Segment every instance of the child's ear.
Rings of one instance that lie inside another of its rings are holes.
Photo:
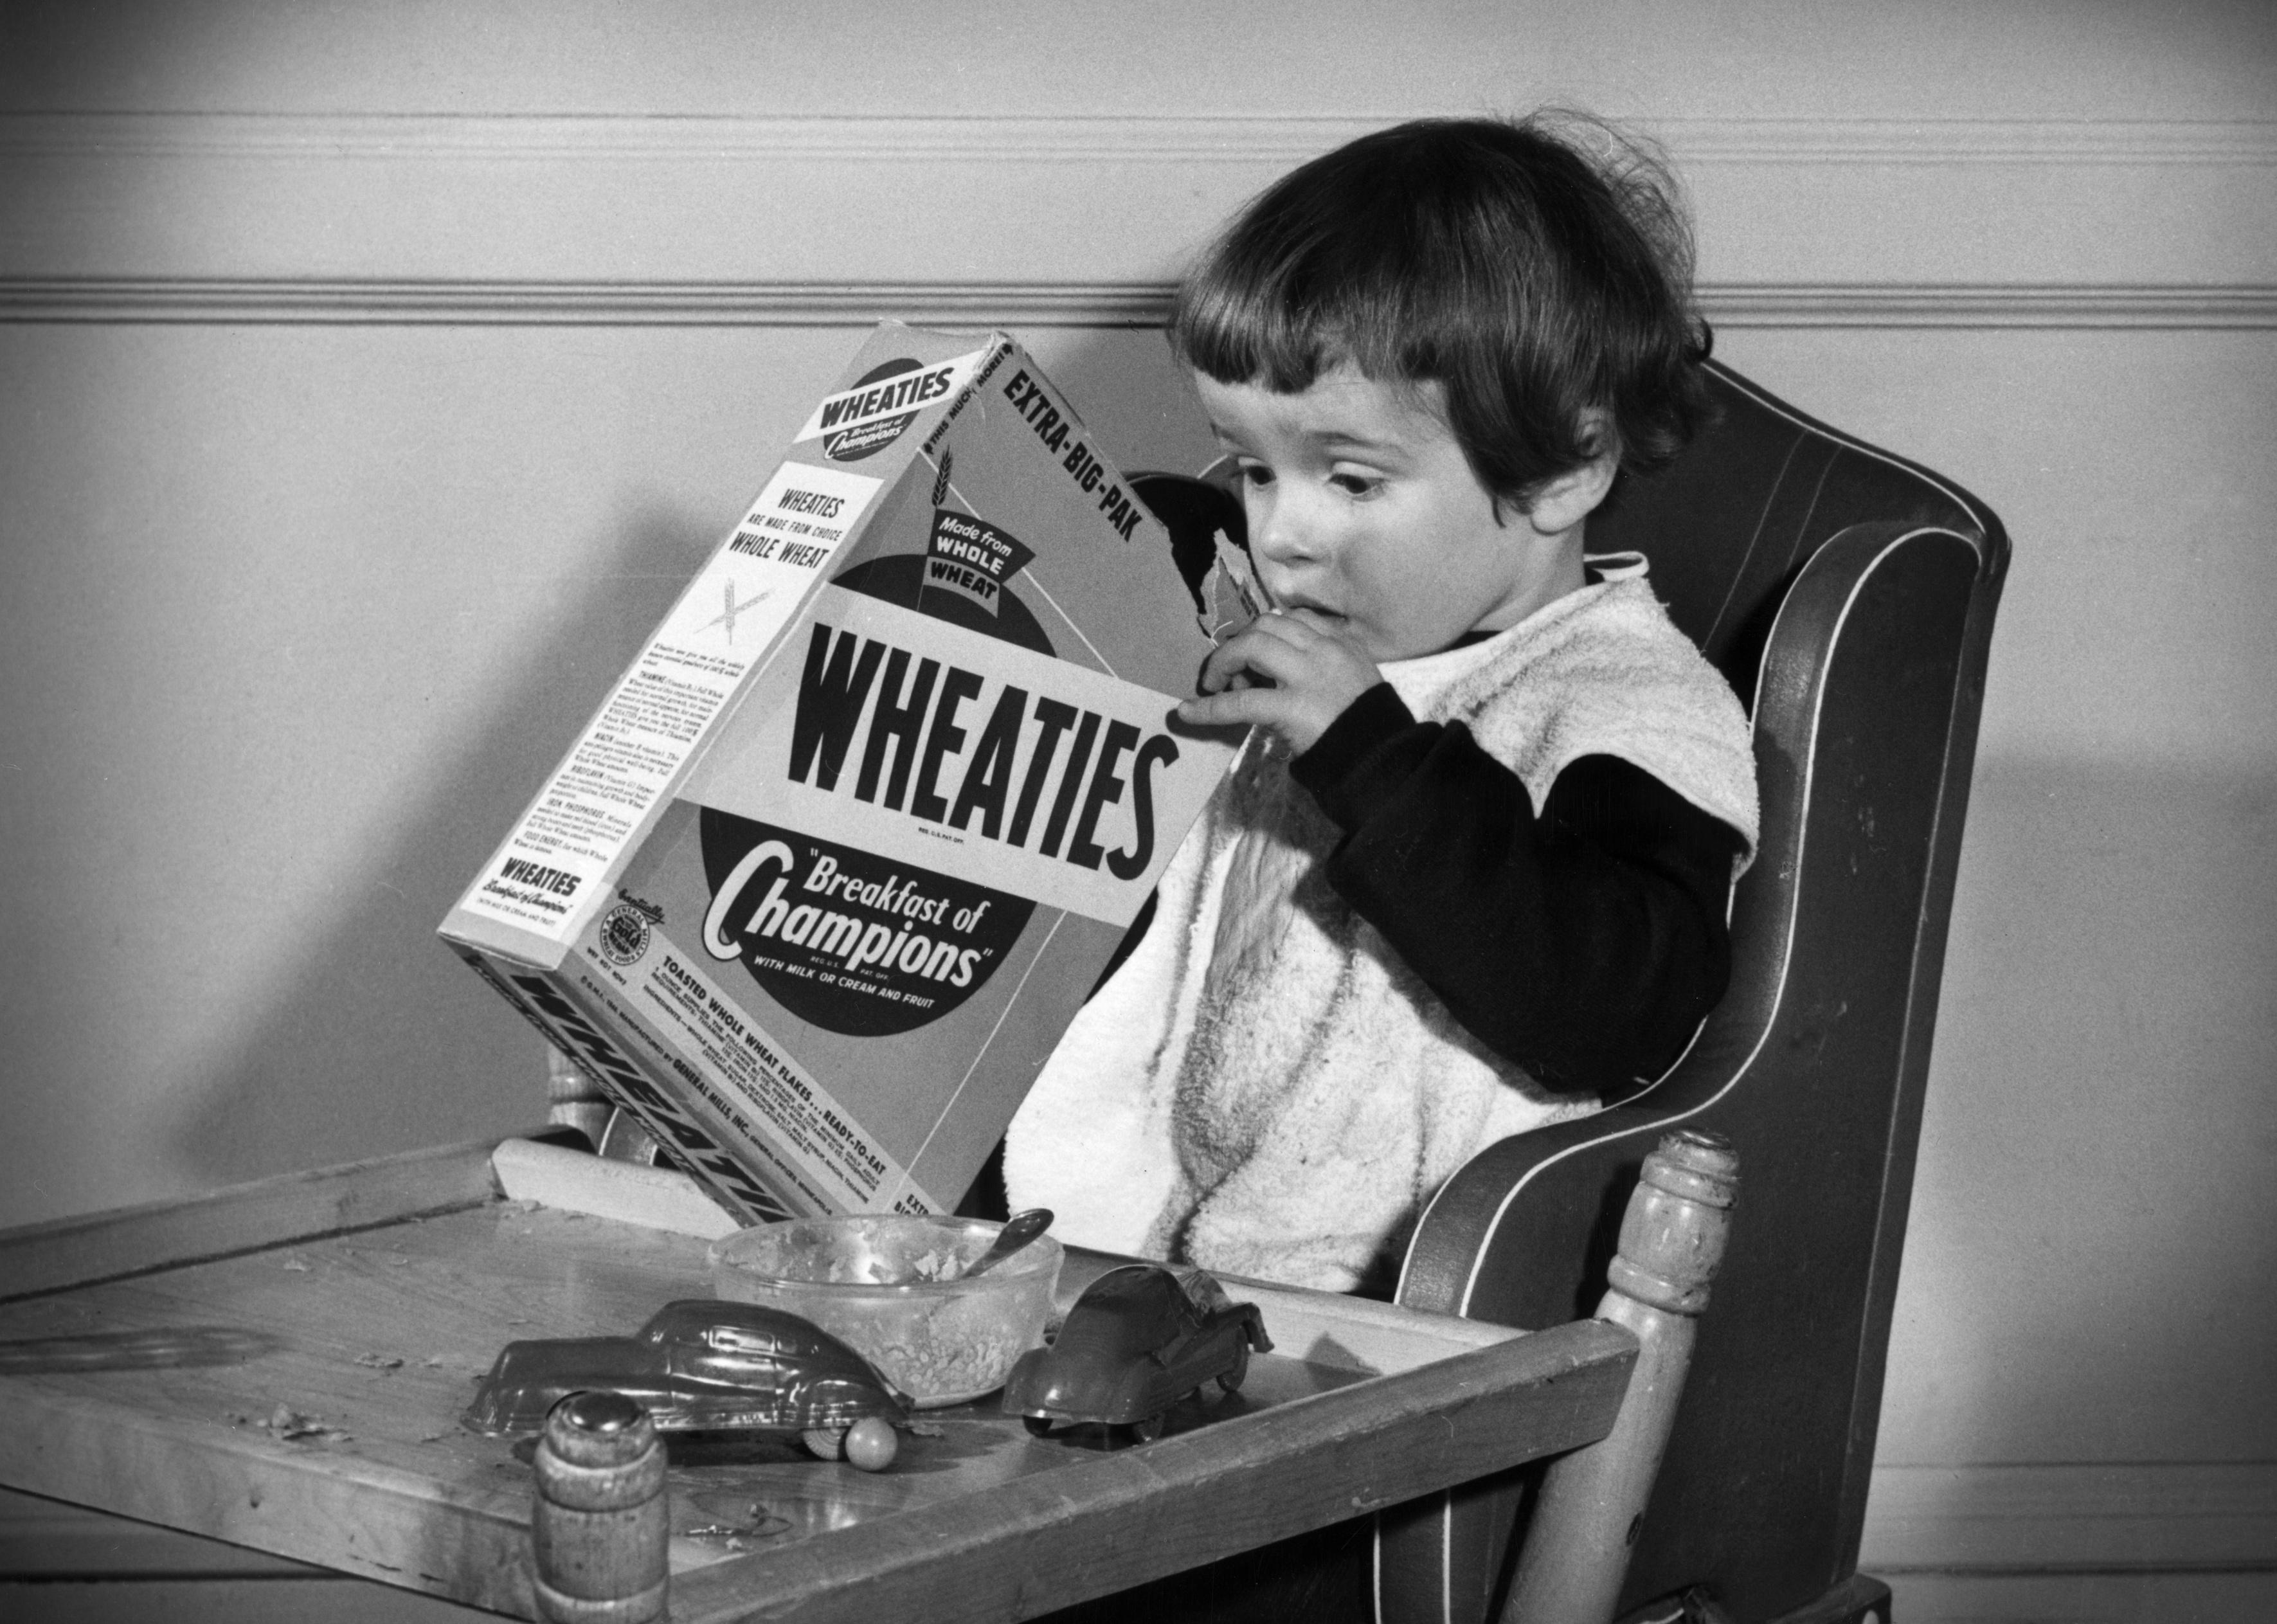
[[[1539,485],[1525,511],[1531,527],[1545,535],[1559,535],[1580,523],[1606,497],[1618,469],[1619,446],[1606,413],[1593,408],[1585,415],[1585,431],[1598,448],[1589,461]]]

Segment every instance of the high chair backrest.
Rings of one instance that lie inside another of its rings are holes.
[[[1661,475],[1625,482],[1590,522],[1591,552],[1642,551],[1658,593],[1751,706],[1764,822],[1759,858],[1734,894],[1731,990],[1672,1073],[1598,1116],[1506,1140],[1474,1160],[1435,1201],[1412,1244],[1399,1301],[1522,1326],[1557,1323],[1585,1310],[1634,1171],[1662,1132],[1683,1125],[1726,1133],[1750,1172],[1742,1234],[1702,1327],[1689,1384],[1629,1572],[1625,1605],[1702,1585],[1739,1620],[1773,1620],[1847,1582],[1855,1567],[1989,640],[2008,548],[1998,519],[1952,482],[1816,423],[1720,365],[1713,370],[1719,419]],[[1384,1520],[1380,1565],[1385,1618],[1467,1620],[1497,1605],[1514,1495],[1504,1483]]]

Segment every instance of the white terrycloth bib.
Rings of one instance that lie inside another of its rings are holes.
[[[1011,1125],[1005,1170],[1014,1205],[1051,1207],[1060,1235],[1078,1243],[1329,1289],[1349,1290],[1408,1230],[1432,1193],[1469,1157],[1505,1135],[1595,1110],[1594,1099],[1553,1095],[1473,1039],[1374,929],[1336,895],[1324,874],[1339,832],[1288,774],[1285,747],[1257,732],[1163,875],[1154,923],[1123,966],[1080,1012]],[[1627,759],[1743,835],[1749,859],[1758,824],[1748,721],[1729,687],[1664,615],[1634,559],[1595,560],[1602,578],[1483,642],[1383,667],[1383,675],[1420,720],[1465,722],[1486,751],[1519,775],[1538,811],[1560,770],[1585,754]]]

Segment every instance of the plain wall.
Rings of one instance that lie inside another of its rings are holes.
[[[1298,157],[1391,117],[1568,102],[1634,118],[1666,137],[1694,191],[1720,355],[1812,413],[1952,475],[2003,515],[2017,548],[1993,655],[1880,1440],[1892,1467],[2277,1462],[2277,1322],[2259,1285],[2277,1264],[2277,580],[2269,515],[2277,510],[2277,26],[2261,4],[1523,6],[868,6],[862,13],[742,7],[204,4],[0,7],[0,835],[10,863],[0,953],[0,1223],[21,1223],[531,1124],[544,1109],[537,1040],[432,939],[433,927],[855,346],[869,316],[938,309],[1016,325],[1127,466],[1196,466],[1204,439],[1146,315],[1184,249],[1244,195]],[[709,314],[671,315],[689,283],[711,287]]]

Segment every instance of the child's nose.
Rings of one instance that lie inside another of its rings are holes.
[[[1276,563],[1287,565],[1318,557],[1323,549],[1325,533],[1317,515],[1310,512],[1301,496],[1294,496],[1284,489],[1275,488],[1250,513],[1252,548]]]

